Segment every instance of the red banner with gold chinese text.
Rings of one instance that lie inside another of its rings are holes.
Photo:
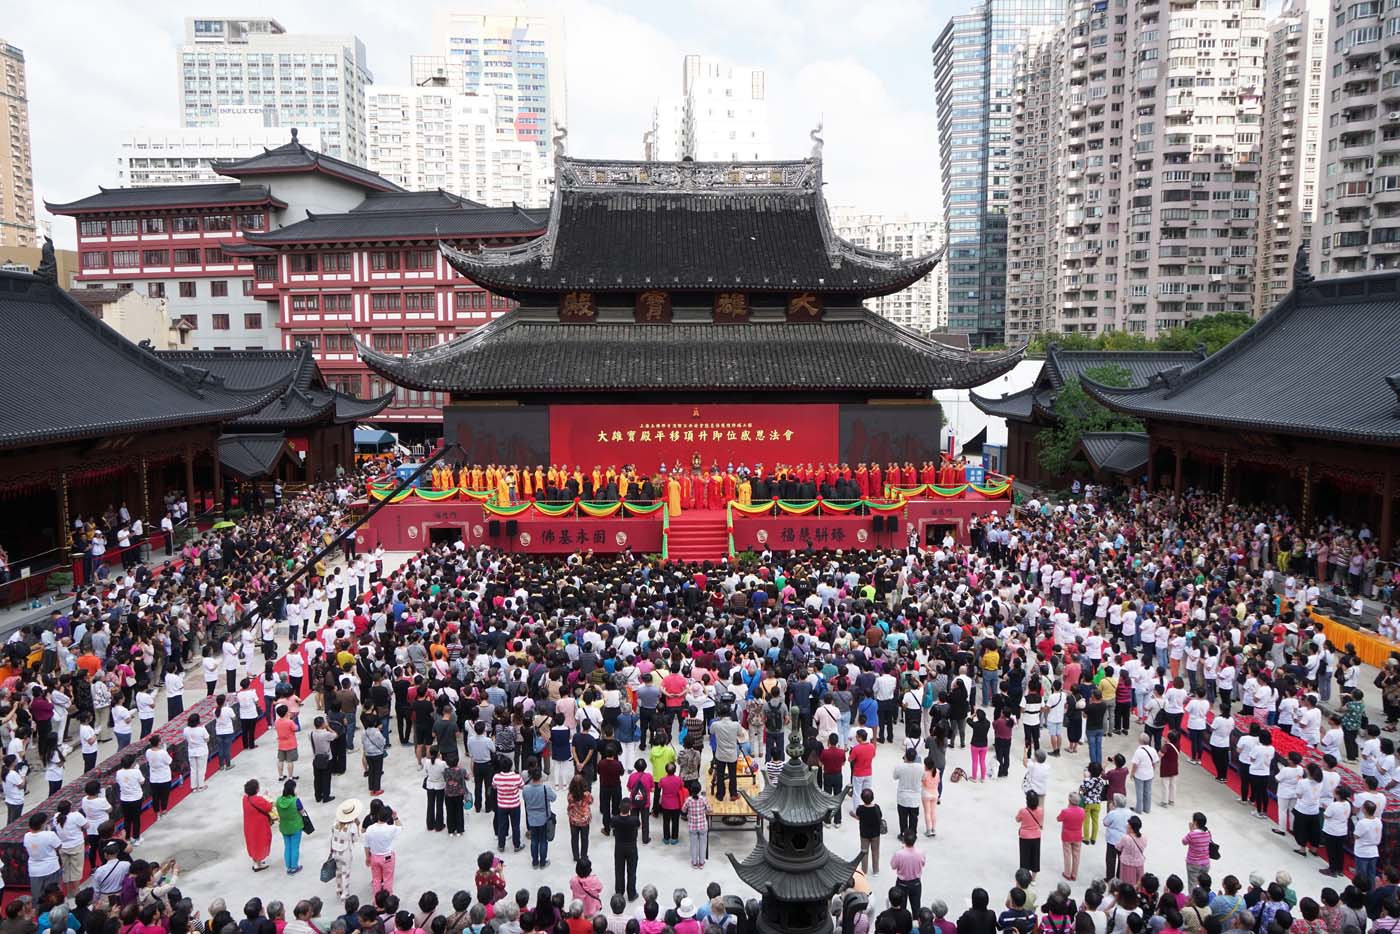
[[[634,465],[639,472],[652,473],[660,466],[690,468],[698,456],[701,467],[762,464],[770,469],[779,464],[831,463],[838,459],[839,406],[832,404],[708,404],[578,405],[556,404],[550,407],[550,457],[554,463],[584,468]]]

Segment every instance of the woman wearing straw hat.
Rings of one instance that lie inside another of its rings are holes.
[[[351,798],[341,803],[336,810],[335,823],[330,834],[330,858],[336,862],[336,884],[337,898],[343,900],[348,893],[350,875],[354,855],[357,851],[360,838],[359,822],[364,812],[364,806],[359,799]]]

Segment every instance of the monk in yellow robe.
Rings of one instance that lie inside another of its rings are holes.
[[[739,504],[743,506],[751,505],[752,495],[752,487],[749,479],[744,479],[739,482],[737,490]]]
[[[501,470],[496,472],[496,505],[501,506],[511,505],[510,485],[506,471]]]
[[[626,500],[630,485],[629,475],[624,471],[617,476],[619,500]]]
[[[485,489],[483,471],[479,466],[472,466],[470,473],[470,484],[464,483],[463,485],[475,492],[479,492]]]
[[[529,499],[533,497],[533,474],[528,468],[521,470],[521,477],[522,495],[525,499]]]
[[[534,483],[535,495],[538,497],[543,497],[547,491],[545,484],[545,475],[542,465],[537,465],[534,474]]]
[[[672,518],[682,515],[682,500],[681,502],[682,490],[681,485],[673,473],[667,481],[667,493],[669,512]]]

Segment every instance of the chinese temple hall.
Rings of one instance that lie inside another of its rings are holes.
[[[520,246],[465,252],[443,246],[452,267],[485,288],[519,302],[519,309],[452,341],[401,359],[360,345],[360,355],[371,369],[403,387],[451,394],[444,412],[445,441],[461,443],[469,463],[633,465],[651,471],[659,464],[825,463],[937,459],[940,424],[933,389],[980,385],[1013,367],[1021,354],[980,355],[950,348],[893,325],[862,307],[861,300],[901,290],[931,272],[940,255],[909,259],[859,248],[834,235],[822,191],[820,142],[809,159],[733,164],[594,161],[562,157],[556,161],[556,192],[545,234]]]

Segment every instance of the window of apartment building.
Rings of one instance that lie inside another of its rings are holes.
[[[117,283],[116,288],[119,291],[134,291],[134,283],[128,282]]]
[[[230,260],[221,247],[216,247],[204,249],[204,257],[205,263],[210,265],[221,264],[228,264]]]
[[[321,257],[323,272],[328,273],[337,273],[350,272],[352,268],[352,255],[347,252],[323,253]]]
[[[164,282],[149,282],[147,288],[148,297],[155,299],[164,299],[166,296],[166,288]]]
[[[211,297],[228,297],[228,284],[227,280],[213,280],[210,284],[210,293]]]
[[[396,251],[371,251],[370,256],[371,269],[375,271],[391,271],[398,270],[400,265],[400,254]]]
[[[405,345],[408,352],[412,352],[424,350],[435,346],[437,342],[436,334],[432,332],[412,332],[405,335],[406,341]]]
[[[376,333],[371,335],[372,346],[379,351],[398,353],[402,352],[404,335],[397,333]]]
[[[174,264],[178,266],[200,265],[200,253],[199,249],[185,248],[183,249],[174,249]]]
[[[108,227],[106,220],[83,220],[79,222],[79,232],[81,237],[89,237],[106,236]]]
[[[325,351],[330,352],[354,352],[354,345],[353,338],[347,334],[326,334],[324,337]]]
[[[376,293],[371,296],[371,307],[373,311],[398,311],[400,308],[400,297],[399,293]]]
[[[104,251],[85,251],[81,253],[80,259],[82,268],[86,269],[99,268],[106,268],[108,265],[108,254]]]
[[[197,329],[198,325],[197,314],[184,314],[180,316],[182,321],[188,325],[189,327]]]
[[[110,222],[112,236],[130,235],[134,235],[138,233],[139,225],[139,221],[134,218],[118,218]]]
[[[145,234],[164,234],[166,227],[164,218],[156,217],[148,217],[142,219],[142,232]]]
[[[178,283],[178,293],[180,298],[193,298],[197,297],[196,284],[194,281],[182,281]]]
[[[254,267],[254,275],[256,280],[260,282],[276,282],[276,263],[256,263]]]
[[[263,328],[263,317],[261,313],[244,313],[244,328],[250,330],[257,330]]]
[[[266,218],[262,213],[243,213],[238,216],[238,225],[241,230],[257,231],[265,229]]]
[[[289,271],[294,274],[300,274],[315,273],[318,268],[318,258],[316,254],[299,253],[290,255],[288,259],[289,263]]]
[[[250,279],[243,279],[241,282],[241,290],[243,296],[252,296],[254,292],[254,280]]]
[[[435,292],[410,292],[404,294],[403,301],[404,310],[429,311],[436,309]]]
[[[218,214],[214,215],[209,215],[204,218],[203,230],[210,232],[230,231],[232,227],[232,216],[227,214]]]
[[[216,313],[212,315],[212,330],[219,331],[226,331],[230,329],[230,315],[225,313]]]
[[[148,250],[143,252],[142,257],[143,265],[150,266],[165,266],[169,264],[169,250]]]
[[[198,233],[200,230],[200,222],[198,217],[190,216],[181,216],[173,219],[173,228],[175,233]]]
[[[305,312],[316,311],[320,309],[319,296],[315,295],[292,295],[290,301],[290,306],[292,311],[297,312]]]
[[[358,395],[361,389],[361,374],[325,374],[326,385],[333,390],[353,395]]]
[[[411,270],[432,270],[434,266],[434,250],[427,250],[416,249],[407,251],[405,255],[405,268]]]
[[[139,263],[139,251],[131,250],[129,251],[115,251],[111,254],[112,258],[112,267],[117,268],[136,267]]]
[[[349,294],[338,294],[324,295],[322,305],[323,311],[327,313],[338,312],[348,313],[352,311],[352,307],[353,297]]]

